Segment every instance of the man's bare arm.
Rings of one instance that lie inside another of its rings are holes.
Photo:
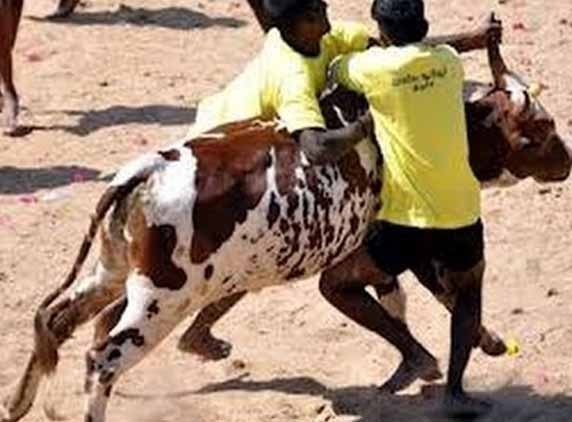
[[[327,130],[311,129],[302,130],[297,137],[302,149],[312,164],[322,164],[335,161],[339,159],[363,139],[372,134],[373,130],[373,120],[371,114],[368,112],[349,125],[338,129]]]
[[[461,33],[443,36],[429,37],[424,40],[425,43],[431,45],[448,44],[454,48],[460,53],[478,49],[483,49],[487,47],[489,40],[500,44],[502,40],[502,25],[501,21],[496,19],[492,14],[480,27],[475,30]]]

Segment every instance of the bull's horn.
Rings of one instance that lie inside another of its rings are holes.
[[[489,38],[487,45],[487,49],[489,64],[491,68],[492,73],[496,88],[497,87],[502,88],[506,88],[506,81],[504,77],[508,72],[508,69],[501,55],[500,51],[499,42]],[[495,13],[491,13],[490,19],[492,23],[497,20],[494,14]]]
[[[534,83],[531,83],[528,89],[528,91],[529,95],[535,98],[539,96],[545,88],[545,87],[542,83],[536,82],[532,82]]]

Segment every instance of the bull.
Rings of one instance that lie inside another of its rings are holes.
[[[183,141],[158,152],[146,154],[121,168],[101,197],[72,269],[62,284],[41,302],[34,321],[35,343],[23,376],[0,410],[1,422],[17,421],[30,410],[43,377],[56,371],[59,349],[79,325],[97,317],[93,343],[86,357],[86,421],[103,422],[111,391],[118,378],[166,338],[182,319],[223,299],[268,286],[293,282],[342,265],[357,249],[381,205],[379,201],[381,155],[376,142],[366,138],[336,163],[312,167],[295,141],[275,122],[262,122],[255,119],[224,125],[191,141]],[[466,101],[471,167],[481,182],[493,181],[506,172],[519,179],[533,177],[540,182],[565,180],[571,171],[572,157],[553,120],[524,82],[508,70],[495,46],[488,51],[495,82],[494,87],[476,86],[482,94]],[[329,126],[336,126],[355,116],[362,103],[350,94],[337,91],[321,100]],[[416,275],[448,308],[455,298],[443,289],[432,267]],[[94,273],[76,282],[82,266],[98,233],[102,244]],[[383,303],[403,304],[403,296],[395,279],[379,292]],[[499,347],[500,340],[482,326],[481,345],[486,350],[488,341]]]

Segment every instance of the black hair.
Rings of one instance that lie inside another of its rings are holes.
[[[263,6],[266,13],[274,23],[291,21],[303,12],[309,0],[263,0]]]
[[[427,35],[429,28],[429,24],[425,17],[423,0],[374,0],[371,9],[372,18],[377,21],[380,28],[391,41],[395,45],[399,46],[422,41]]]

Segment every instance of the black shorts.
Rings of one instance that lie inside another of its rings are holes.
[[[398,275],[406,270],[414,268],[418,265],[431,261],[436,261],[452,271],[465,271],[471,269],[483,259],[484,253],[483,226],[480,219],[474,224],[456,229],[424,229],[393,224],[385,221],[377,221],[371,224],[365,239],[365,245],[370,256],[384,272],[390,275]]]

